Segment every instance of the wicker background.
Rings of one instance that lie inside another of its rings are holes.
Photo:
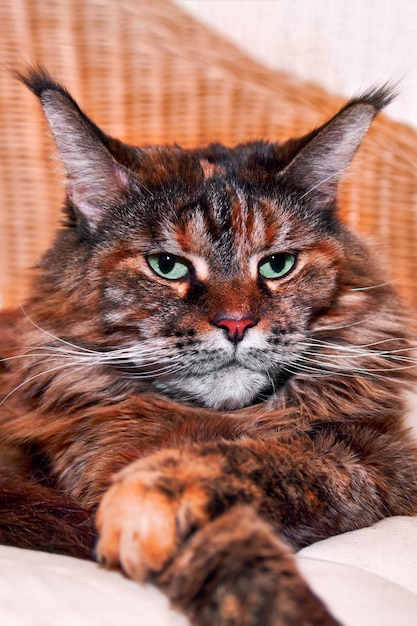
[[[132,143],[177,142],[187,147],[215,140],[231,144],[254,138],[282,139],[305,132],[322,122],[340,106],[340,100],[311,85],[300,83],[288,76],[267,70],[166,0],[1,0],[0,5],[0,51],[3,67],[0,72],[0,306],[14,306],[25,297],[29,269],[47,246],[57,225],[64,192],[59,169],[51,158],[52,145],[38,102],[10,74],[9,67],[22,68],[26,62],[41,62],[64,82],[88,114],[108,132]],[[381,253],[386,255],[394,277],[406,298],[417,305],[417,132],[380,115],[356,158],[341,193],[341,205],[346,222],[382,241]]]

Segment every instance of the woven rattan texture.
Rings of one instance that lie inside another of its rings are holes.
[[[288,76],[265,69],[229,43],[184,13],[168,0],[3,0],[0,4],[0,53],[4,69],[0,71],[0,203],[0,306],[14,306],[23,300],[27,291],[28,271],[48,245],[59,220],[59,211],[64,195],[63,178],[56,161],[52,158],[53,148],[38,103],[11,75],[7,68],[22,68],[26,62],[41,62],[65,83],[84,108],[106,131],[132,143],[175,142],[191,147],[211,140],[232,144],[254,138],[279,140],[308,131],[337,110],[342,101],[313,86],[300,83]],[[357,156],[342,190],[341,207],[347,222],[382,242],[381,254],[386,256],[389,268],[406,298],[417,304],[417,132],[380,115]]]

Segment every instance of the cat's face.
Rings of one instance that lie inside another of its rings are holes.
[[[57,304],[51,314],[57,332],[104,354],[101,361],[121,369],[121,373],[170,395],[217,409],[234,409],[267,398],[291,376],[311,349],[307,339],[330,320],[334,323],[350,307],[354,318],[356,308],[364,306],[364,295],[351,290],[370,280],[361,263],[361,247],[340,224],[334,212],[337,181],[355,152],[372,119],[388,97],[386,92],[373,93],[346,106],[334,119],[310,136],[283,144],[251,143],[232,149],[214,145],[204,150],[186,151],[176,147],[131,148],[106,136],[83,115],[65,90],[39,71],[23,79],[41,99],[68,176],[68,228],[60,233],[53,248],[44,259],[44,281]]]
[[[136,202],[137,207],[123,226],[124,218],[109,221],[107,242],[95,256],[96,270],[102,288],[100,313],[106,337],[129,348],[129,360],[140,370],[146,370],[157,388],[181,398],[188,398],[214,408],[234,408],[252,403],[268,394],[293,372],[292,366],[305,348],[306,336],[316,322],[317,313],[328,309],[335,295],[341,252],[331,221],[315,220],[293,206],[291,199],[279,185],[268,195],[265,185],[251,185],[238,174],[244,169],[243,160],[230,151],[229,159],[209,168],[206,160],[182,154],[178,158],[189,158],[189,171],[194,170],[191,195],[184,190],[174,196],[172,188],[175,176],[170,175],[169,167],[159,173],[157,182],[146,181],[146,189]],[[165,153],[174,158],[168,147]],[[252,157],[259,147],[253,146]]]

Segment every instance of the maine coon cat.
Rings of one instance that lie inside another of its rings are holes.
[[[417,451],[403,425],[404,393],[415,379],[415,357],[402,305],[366,245],[340,222],[335,204],[338,184],[375,116],[392,98],[389,88],[374,89],[350,101],[331,120],[304,137],[280,144],[258,141],[231,148],[216,144],[190,151],[176,146],[132,147],[106,135],[79,108],[66,90],[39,67],[19,77],[39,97],[67,175],[67,196],[62,227],[40,263],[21,315],[4,317],[0,426],[2,447],[0,489],[2,542],[91,558],[96,540],[95,515],[98,533],[97,559],[110,567],[120,567],[133,579],[154,581],[197,626],[333,625],[337,623],[299,575],[292,552],[314,541],[370,524],[386,516],[417,514]]]

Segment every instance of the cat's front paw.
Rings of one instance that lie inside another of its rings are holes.
[[[116,476],[113,484],[104,496],[98,510],[96,523],[100,538],[96,549],[97,559],[110,567],[120,567],[133,579],[142,581],[160,572],[175,555],[184,539],[209,520],[208,506],[210,499],[210,481],[219,476],[218,458],[207,456],[203,458],[178,450],[166,450],[131,464]]]

